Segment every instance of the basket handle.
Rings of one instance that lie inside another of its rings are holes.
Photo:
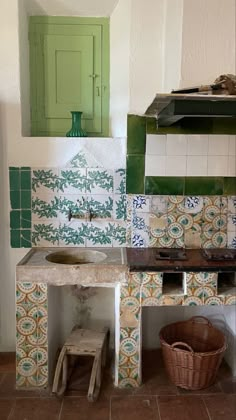
[[[191,346],[190,346],[184,342],[176,342],[172,344],[171,347],[174,348],[178,346],[182,346],[185,347],[193,354],[194,352]]]
[[[205,324],[206,324],[210,327],[212,327],[212,324],[206,317],[202,316],[195,316],[191,317],[189,321],[194,322],[199,322]],[[197,321],[198,320],[200,321]]]

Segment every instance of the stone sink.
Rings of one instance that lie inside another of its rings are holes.
[[[45,283],[55,285],[79,284],[85,286],[111,286],[120,283],[126,283],[128,274],[128,270],[126,258],[126,250],[123,248],[55,248],[32,248],[20,262],[16,265],[16,281],[35,283]]]

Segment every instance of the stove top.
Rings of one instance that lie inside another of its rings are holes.
[[[232,249],[204,249],[202,252],[203,257],[208,261],[212,260],[213,261],[221,261],[236,260],[236,250]]]
[[[179,249],[167,248],[164,248],[157,250],[155,254],[155,259],[158,260],[186,260],[187,258],[187,256],[185,250],[181,248]]]

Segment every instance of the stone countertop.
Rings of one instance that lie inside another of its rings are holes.
[[[126,283],[128,274],[128,269],[126,257],[126,250],[122,248],[69,248],[53,247],[55,248],[32,248],[20,262],[16,265],[16,281],[22,282],[39,283],[45,283],[53,285],[66,285],[79,284],[85,286],[96,286],[100,287],[113,286],[119,283]],[[53,258],[53,254],[58,254],[63,255],[64,252],[68,256],[70,254],[80,256],[89,255],[89,257],[95,255],[93,262],[73,263],[67,264],[52,262],[47,259]]]
[[[231,260],[217,261],[207,261],[204,257],[201,249],[185,249],[187,259],[183,260],[156,260],[157,251],[161,251],[157,248],[127,248],[127,263],[130,271],[137,272],[153,271],[160,272],[166,271],[187,272],[213,272],[236,271],[236,250],[230,250],[235,254],[235,258]]]

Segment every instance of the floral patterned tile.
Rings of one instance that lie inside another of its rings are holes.
[[[112,238],[113,236],[112,242],[112,246],[115,247],[122,247],[126,246],[126,223],[124,222],[115,222],[113,223],[113,227]]]
[[[126,195],[120,195],[116,194],[115,196],[114,194],[114,219],[118,220],[122,220],[125,221],[127,217],[126,214],[126,208],[127,204],[126,199]]]
[[[202,247],[205,248],[225,248],[227,244],[227,233],[223,231],[215,230],[214,230],[211,228],[208,230],[203,231],[202,236]]]
[[[128,222],[127,220],[126,227],[126,245],[127,247],[131,247],[132,245],[132,227],[131,222]]]
[[[236,305],[236,296],[228,296],[230,297],[226,297],[224,303],[224,304],[229,305]]]
[[[79,168],[87,168],[91,167],[95,168],[98,167],[102,167],[103,165],[96,159],[94,155],[92,155],[90,151],[85,147],[83,147],[68,163],[66,166],[68,167]]]
[[[58,217],[59,213],[60,205],[60,199],[57,193],[54,193],[50,191],[42,193],[39,189],[37,193],[33,193],[32,196],[31,200],[32,216],[32,220],[36,222],[37,221],[45,220],[56,221]]]
[[[141,376],[138,368],[129,368],[121,367],[123,368],[119,368],[118,381],[118,386],[121,388],[132,388],[139,387],[141,384]]]
[[[85,210],[87,211],[87,214],[91,211],[93,218],[93,220],[99,219],[113,219],[113,196],[103,195],[95,195],[90,194],[92,195],[87,195],[85,206]]]
[[[228,213],[232,214],[236,214],[236,196],[229,196],[228,199]]]
[[[99,168],[89,168],[88,170],[87,168],[86,190],[87,193],[96,194],[106,194],[113,193],[114,187],[114,176],[113,171]]]
[[[203,208],[203,197],[195,196],[186,196],[184,202],[185,213],[192,214],[202,214]]]
[[[176,217],[180,214],[185,212],[185,197],[183,196],[168,196],[167,209],[168,216],[170,214]]]
[[[130,222],[132,221],[133,217],[133,195],[129,195],[131,194],[127,195],[126,196],[127,206],[126,211],[127,221]]]
[[[59,246],[59,221],[53,222],[43,221],[45,222],[37,222],[33,223],[32,230],[32,246],[43,246],[41,247],[50,246]]]
[[[59,180],[59,172],[57,168],[33,168],[32,171],[31,175],[32,179],[32,191],[37,193],[40,189],[40,194],[46,194],[50,191],[54,193],[58,192],[60,183]]]
[[[142,272],[130,272],[129,275],[128,282],[128,286],[136,288],[137,287],[141,287],[143,280],[144,273]]]
[[[144,232],[140,230],[138,230],[132,229],[131,238],[131,246],[135,248],[140,248],[149,247],[149,236],[148,232]]]
[[[124,195],[126,192],[126,170],[124,169],[116,169],[114,175],[114,190],[115,194],[119,194]]]
[[[33,387],[38,385],[37,382],[37,347],[29,346],[22,347],[17,347],[16,352],[16,387]]]
[[[64,168],[59,170],[59,184],[58,188],[60,192],[67,194],[81,194],[86,192],[86,169]]]
[[[191,273],[187,273],[186,279],[187,283],[187,286],[192,287],[199,287],[206,286],[206,285],[211,287],[216,288],[217,284],[217,273],[211,273],[205,272],[193,273],[189,272]]]
[[[145,213],[149,212],[150,206],[150,198],[149,196],[139,195],[134,195],[133,194],[132,199],[133,210],[135,210],[135,212],[139,212],[139,213],[143,212]]]
[[[151,272],[144,272],[142,275],[142,285],[146,287],[151,287],[162,288],[163,280],[163,273]]]
[[[150,200],[151,200],[150,205],[150,212],[156,215],[166,214],[167,213],[167,209],[168,197],[166,196],[152,196]]]
[[[159,306],[161,305],[162,293],[162,287],[150,286],[144,286],[144,284],[141,288],[141,305],[144,306]]]
[[[166,234],[168,223],[167,214],[159,215],[155,215],[157,214],[150,213],[149,218],[149,226],[150,232],[149,230],[150,240],[150,246],[153,247],[161,247],[160,242],[159,242],[161,238],[163,238]]]
[[[228,232],[232,232],[236,234],[236,214],[230,214],[228,215],[227,226],[227,230]]]
[[[86,243],[87,231],[87,223],[85,222],[74,219],[73,219],[69,222],[69,221],[60,223],[59,230],[59,246],[65,246],[74,247],[72,246],[80,247],[84,247]]]
[[[72,217],[71,221],[72,220],[78,219],[77,218],[85,220],[87,215],[87,200],[86,195],[72,194],[64,194],[66,195],[61,195],[59,198],[59,211],[58,215],[61,222],[67,222],[69,219],[69,213],[71,212],[75,219]]]
[[[86,246],[90,247],[97,246],[111,247],[112,246],[113,236],[114,226],[112,223],[104,221],[91,221],[93,222],[88,222],[86,226],[87,227],[86,232]]]
[[[205,299],[205,305],[209,305],[213,306],[224,305],[225,303],[225,298],[217,296],[211,296]]]
[[[233,232],[228,232],[227,239],[227,247],[229,248],[236,249],[236,234]]]

